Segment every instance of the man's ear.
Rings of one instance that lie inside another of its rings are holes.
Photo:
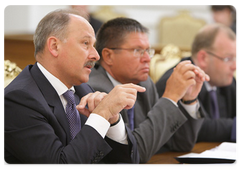
[[[58,55],[59,49],[58,50],[59,41],[56,37],[52,36],[48,38],[47,41],[47,46],[50,53],[55,57],[59,56]]]
[[[208,62],[209,58],[208,59],[207,52],[204,50],[200,50],[197,54],[197,60],[199,67],[203,69],[207,67],[208,66]]]
[[[102,57],[101,55],[103,62],[104,62],[108,65],[112,65],[113,64],[114,54],[113,50],[106,48],[105,47],[102,51]]]

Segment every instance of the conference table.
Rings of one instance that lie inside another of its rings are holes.
[[[220,145],[222,143],[218,142],[199,142],[198,144],[197,142],[191,151],[192,152],[166,152],[154,155],[147,163],[148,164],[179,164],[179,163],[175,158],[175,157],[183,155],[190,153],[200,153],[206,150],[208,150]]]

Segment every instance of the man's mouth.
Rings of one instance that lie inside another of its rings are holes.
[[[141,69],[144,70],[142,71],[149,72],[149,67],[145,67]]]
[[[85,63],[84,66],[85,67],[89,68],[90,69],[94,67],[95,63],[95,61],[89,61]]]

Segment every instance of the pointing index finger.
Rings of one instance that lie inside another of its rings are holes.
[[[145,92],[146,90],[146,88],[132,83],[128,84],[123,85],[128,88],[132,88],[138,91],[139,92]]]

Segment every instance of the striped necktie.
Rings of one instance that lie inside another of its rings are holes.
[[[219,110],[218,103],[217,99],[216,90],[212,90],[208,93],[210,93],[211,99],[211,104],[212,112],[212,116],[214,119],[218,119],[219,117]]]
[[[129,123],[130,129],[133,130],[134,128],[134,105],[132,108],[127,110]]]

